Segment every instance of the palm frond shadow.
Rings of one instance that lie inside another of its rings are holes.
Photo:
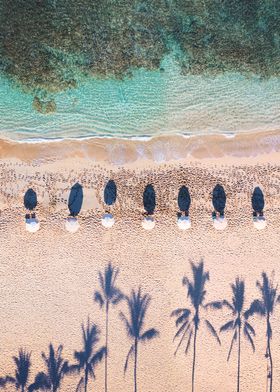
[[[261,297],[260,299],[256,299],[252,302],[250,307],[245,313],[246,319],[254,315],[258,315],[265,320],[266,326],[266,351],[265,356],[267,360],[268,364],[267,369],[267,379],[269,382],[269,391],[272,392],[273,386],[273,360],[271,348],[272,330],[271,319],[275,311],[276,305],[280,303],[280,296],[278,293],[278,285],[274,285],[274,271],[269,279],[268,275],[264,271],[261,277],[261,281],[257,280],[256,285],[260,293]]]
[[[234,343],[237,343],[238,347],[237,372],[237,392],[241,391],[240,390],[240,383],[241,361],[241,332],[243,332],[243,335],[246,341],[248,341],[251,346],[253,351],[255,350],[254,338],[256,334],[254,329],[252,325],[248,322],[249,314],[249,309],[244,310],[245,296],[245,281],[239,277],[235,278],[235,282],[230,285],[232,293],[232,297],[231,302],[225,299],[223,300],[210,303],[208,306],[215,309],[219,309],[226,308],[231,314],[232,318],[225,323],[220,327],[220,332],[231,332],[233,333],[227,357],[227,361],[231,360],[230,359]]]
[[[185,354],[188,353],[193,340],[193,353],[192,376],[192,392],[194,392],[195,384],[196,357],[198,332],[201,322],[201,310],[209,308],[207,304],[205,304],[206,291],[205,287],[207,282],[210,279],[209,272],[204,270],[204,261],[202,260],[196,264],[191,261],[190,263],[192,272],[192,280],[185,276],[182,281],[183,286],[185,286],[187,291],[187,297],[191,304],[191,308],[177,308],[171,313],[171,317],[177,317],[175,322],[177,330],[173,340],[179,340],[174,355],[176,355],[184,341],[186,341]],[[220,339],[213,325],[208,319],[204,319],[204,324],[208,331],[216,340],[221,345]]]
[[[74,352],[74,357],[77,363],[70,366],[69,371],[72,373],[80,374],[83,373],[81,377],[77,386],[78,391],[82,384],[84,387],[84,392],[87,392],[88,385],[89,379],[95,379],[95,369],[98,364],[105,358],[107,351],[105,346],[102,346],[99,348],[96,347],[100,340],[100,331],[96,324],[90,321],[89,317],[86,324],[82,324],[81,328],[82,330],[82,350]]]
[[[100,288],[101,289],[94,292],[94,301],[98,303],[101,308],[105,308],[106,317],[105,344],[107,351],[105,359],[105,392],[109,391],[108,390],[108,371],[109,333],[109,310],[111,306],[114,306],[124,299],[124,296],[120,289],[117,287],[116,283],[119,272],[119,269],[115,267],[109,262],[105,268],[103,273],[99,271],[98,273],[98,277]]]
[[[34,383],[31,384],[28,389],[28,392],[31,392],[39,390],[52,390],[52,392],[56,392],[60,389],[62,381],[66,374],[69,373],[69,365],[68,361],[64,360],[62,354],[63,350],[63,346],[59,345],[56,350],[51,342],[47,354],[43,352],[41,354],[46,370],[45,372],[41,371],[35,377]]]
[[[120,312],[120,317],[124,324],[128,337],[131,341],[131,346],[129,350],[125,361],[124,368],[124,373],[126,372],[128,367],[129,361],[132,356],[134,357],[134,392],[137,392],[137,381],[138,359],[138,348],[140,343],[145,343],[159,336],[159,332],[154,328],[144,330],[145,326],[145,320],[149,306],[150,306],[151,298],[149,294],[143,294],[140,286],[137,291],[132,289],[130,296],[125,297],[126,302],[128,311],[128,317],[122,312]]]

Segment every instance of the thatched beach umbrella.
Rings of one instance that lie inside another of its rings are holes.
[[[216,230],[224,230],[227,226],[227,221],[225,217],[217,217],[213,218],[213,225]]]
[[[177,223],[180,230],[186,230],[190,228],[191,228],[191,222],[189,217],[187,216],[181,216],[180,218],[179,216]]]
[[[37,232],[39,230],[40,226],[40,222],[35,218],[26,218],[25,222],[26,228],[27,231],[31,233]]]
[[[150,216],[146,216],[143,220],[142,223],[142,227],[146,230],[151,230],[155,227],[155,223],[154,219]]]
[[[254,227],[258,230],[264,230],[267,225],[266,219],[263,217],[256,217],[253,219],[253,223]]]
[[[73,233],[77,232],[78,231],[80,226],[77,218],[69,216],[66,220],[65,223],[65,228],[68,232]]]
[[[110,228],[114,225],[115,221],[113,215],[109,213],[105,213],[103,216],[101,221],[103,226],[106,228]]]

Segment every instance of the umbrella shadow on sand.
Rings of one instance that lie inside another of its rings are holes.
[[[82,207],[83,201],[83,188],[79,183],[75,183],[71,188],[68,201],[68,207],[70,214],[70,216],[75,217],[80,213]]]
[[[117,196],[117,188],[116,184],[114,180],[109,180],[106,185],[104,189],[104,201],[107,206],[111,206],[112,205],[116,202]]]
[[[224,216],[224,212],[226,205],[226,194],[224,189],[222,185],[218,184],[214,187],[212,194],[212,202],[214,209],[212,216],[215,217],[216,217],[217,212],[222,218]]]
[[[260,187],[255,187],[252,195],[251,202],[252,202],[253,216],[263,216],[263,211],[265,203],[264,196],[262,190],[261,191]]]
[[[153,215],[156,207],[156,194],[153,185],[150,184],[146,186],[144,191],[143,194],[143,204],[145,211],[147,215]]]
[[[187,216],[189,215],[189,211],[191,203],[191,199],[189,191],[187,187],[186,186],[182,186],[179,190],[178,197],[178,205],[180,212],[177,213],[179,219],[184,213],[186,217]]]
[[[27,210],[32,211],[36,208],[38,203],[37,199],[37,195],[35,191],[31,188],[29,188],[26,192],[24,196],[24,205]]]

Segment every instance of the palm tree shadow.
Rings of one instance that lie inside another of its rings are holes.
[[[37,199],[37,195],[35,191],[31,188],[29,188],[26,192],[24,196],[24,205],[26,209],[31,211],[35,209],[36,208],[38,203]]]
[[[18,357],[13,357],[14,362],[16,366],[15,379],[15,383],[16,387],[20,387],[23,392],[25,391],[28,381],[30,373],[31,363],[30,356],[31,358],[31,352],[27,352],[21,348],[18,353]]]
[[[84,373],[81,377],[77,386],[76,391],[79,391],[82,386],[84,386],[83,391],[87,392],[88,384],[90,378],[95,379],[95,367],[106,357],[107,353],[107,348],[104,346],[98,349],[96,346],[100,339],[100,331],[96,324],[90,321],[89,317],[87,323],[88,324],[82,324],[82,334],[83,346],[82,350],[74,352],[74,357],[76,360],[76,364],[70,366],[69,371],[71,373]]]
[[[191,199],[189,191],[187,187],[186,186],[182,186],[179,191],[178,196],[178,205],[180,212],[178,213],[178,217],[182,217],[181,216],[183,212],[187,217],[189,214],[189,210],[191,203]]]
[[[222,185],[218,184],[214,187],[212,194],[212,202],[214,209],[213,215],[216,215],[216,211],[217,212],[222,216],[224,215],[224,211],[226,206],[226,194],[224,189]]]
[[[109,180],[106,185],[104,191],[104,200],[105,204],[109,206],[113,205],[116,201],[117,197],[117,188],[116,184],[114,180]]]
[[[191,392],[194,392],[195,388],[195,379],[197,348],[197,343],[198,333],[202,320],[207,329],[220,345],[221,343],[219,337],[213,325],[208,319],[201,317],[200,313],[203,308],[207,309],[208,304],[205,304],[205,297],[207,293],[206,286],[207,283],[210,279],[209,272],[204,269],[204,261],[202,260],[197,264],[191,262],[192,276],[192,280],[187,277],[183,277],[182,283],[187,289],[187,296],[191,303],[191,307],[187,308],[177,308],[171,313],[171,317],[176,317],[176,325],[177,331],[174,337],[173,341],[178,340],[177,349],[176,347],[175,356],[181,346],[186,340],[185,354],[188,354],[192,343],[193,345],[192,372]]]
[[[149,184],[145,187],[145,189],[143,193],[143,202],[144,208],[147,214],[149,215],[153,215],[156,205],[156,194],[153,185]]]
[[[51,342],[49,345],[49,351],[46,355],[43,351],[41,355],[44,362],[46,368],[46,372],[39,371],[35,377],[34,383],[31,384],[28,388],[28,392],[31,392],[39,390],[50,390],[54,392],[59,390],[63,379],[70,371],[69,365],[68,361],[64,359],[62,355],[63,348],[60,344],[56,350]]]
[[[110,307],[118,304],[125,297],[120,290],[116,285],[116,280],[119,273],[119,269],[114,267],[111,263],[109,263],[105,268],[103,273],[99,271],[98,276],[100,287],[100,291],[96,290],[94,294],[94,301],[100,305],[100,308],[105,308],[106,316],[106,321],[105,346],[108,354],[109,327],[109,311]],[[104,379],[105,392],[109,391],[108,390],[108,355],[105,356],[105,381]]]
[[[68,201],[68,208],[71,216],[75,217],[76,216],[79,214],[83,203],[83,188],[78,182],[71,187],[69,198]]]
[[[128,317],[122,312],[120,312],[120,319],[124,322],[128,337],[131,341],[131,346],[128,352],[125,363],[124,368],[124,374],[127,370],[129,361],[132,356],[134,359],[134,368],[133,372],[134,384],[134,392],[137,392],[138,388],[137,383],[137,379],[138,361],[139,351],[138,353],[140,343],[146,343],[151,340],[159,336],[159,331],[154,328],[151,328],[145,331],[144,332],[146,314],[150,304],[151,298],[149,294],[142,294],[141,287],[139,287],[138,290],[132,290],[130,296],[125,298],[127,303],[128,311]]]
[[[264,196],[262,190],[261,191],[260,187],[255,187],[253,192],[251,200],[252,204],[253,214],[255,216],[259,215],[263,215],[263,211],[265,203]]]
[[[275,285],[273,280],[274,276],[273,272],[271,278],[268,277],[267,273],[263,272],[262,275],[262,280],[256,282],[256,285],[259,290],[261,295],[261,299],[255,299],[251,304],[249,309],[246,313],[246,318],[256,314],[264,318],[266,326],[266,350],[265,357],[267,360],[267,390],[272,392],[273,388],[273,367],[274,369],[271,347],[272,334],[272,330],[271,317],[273,316],[276,306],[280,301],[280,296],[278,293],[278,284]]]
[[[231,314],[231,319],[226,322],[225,324],[220,327],[220,332],[224,332],[228,331],[232,332],[232,337],[230,347],[228,352],[227,361],[230,359],[234,343],[238,344],[237,345],[237,392],[241,391],[240,390],[241,360],[241,336],[243,336],[250,344],[254,352],[255,350],[255,346],[253,340],[255,336],[255,331],[251,324],[250,324],[248,320],[251,311],[250,308],[245,310],[245,281],[237,276],[235,282],[231,284],[232,298],[231,302],[225,299],[221,301],[215,301],[206,305],[213,309],[220,309],[225,308],[229,310]]]

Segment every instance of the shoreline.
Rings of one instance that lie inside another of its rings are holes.
[[[252,132],[237,134],[184,135],[174,134],[175,135],[155,136],[150,138],[138,139],[133,138],[129,139],[125,138],[95,137],[76,139],[70,139],[35,141],[17,141],[9,139],[0,139],[0,149],[1,159],[11,158],[15,158],[25,162],[29,162],[39,160],[53,161],[71,158],[84,158],[92,160],[96,162],[108,163],[114,166],[121,166],[145,160],[151,161],[157,163],[166,163],[170,161],[177,161],[183,159],[216,159],[228,157],[237,158],[250,158],[280,152],[280,130],[276,131]]]
[[[148,142],[158,138],[166,138],[181,137],[187,139],[196,138],[213,137],[218,136],[222,138],[229,139],[235,138],[237,136],[244,136],[260,134],[274,134],[280,132],[280,129],[277,128],[273,129],[258,129],[256,128],[252,130],[228,131],[206,131],[206,133],[199,131],[195,132],[185,131],[171,131],[170,133],[166,133],[158,132],[153,135],[145,135],[145,134],[137,136],[129,135],[124,134],[123,136],[101,135],[103,134],[97,135],[71,137],[43,137],[21,138],[18,139],[9,137],[0,133],[0,142],[4,141],[12,143],[25,144],[57,143],[65,141],[72,142],[76,142],[100,140],[108,140],[131,141]]]
[[[100,150],[99,159],[92,157],[92,151],[96,154],[96,145],[86,154],[88,147],[82,152],[73,154],[70,150],[71,145],[59,151],[55,148],[49,151],[49,146],[45,144],[44,154],[40,151],[41,159],[30,158],[30,150],[25,147],[18,157],[1,154],[0,165],[0,210],[17,208],[24,217],[23,196],[28,188],[34,189],[38,197],[38,208],[45,217],[51,214],[68,216],[67,202],[71,187],[78,182],[84,189],[84,200],[82,210],[82,217],[100,216],[109,208],[104,205],[103,194],[105,185],[111,178],[116,182],[118,190],[118,200],[112,211],[120,217],[137,217],[140,221],[144,211],[142,197],[145,186],[150,183],[156,186],[158,210],[158,214],[165,218],[171,214],[175,216],[178,209],[177,202],[178,190],[184,184],[190,189],[193,206],[205,211],[211,211],[211,191],[217,183],[222,184],[229,195],[228,211],[231,212],[240,208],[240,202],[249,208],[248,213],[250,217],[251,197],[254,187],[260,186],[265,195],[267,209],[280,207],[280,202],[278,198],[278,179],[280,156],[280,151],[259,155],[254,155],[245,157],[238,154],[234,156],[229,155],[225,148],[220,156],[207,155],[203,160],[197,156],[190,155],[183,158],[160,162],[145,157],[120,165],[104,160],[103,146],[99,146]],[[201,153],[205,151],[200,145]],[[57,157],[50,156],[53,152]],[[28,156],[28,160],[21,159]]]

